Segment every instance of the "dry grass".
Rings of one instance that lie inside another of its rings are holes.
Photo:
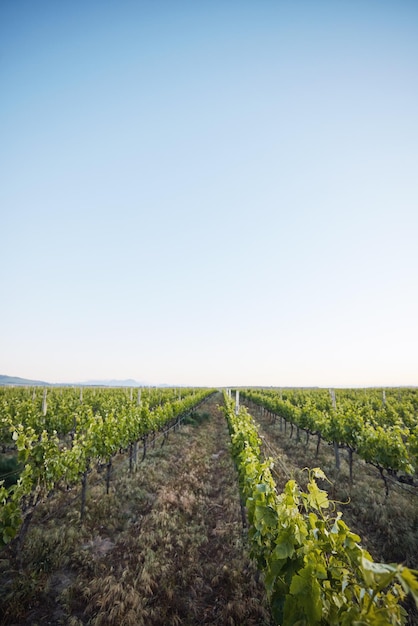
[[[136,474],[129,475],[127,457],[116,458],[110,493],[106,496],[102,476],[93,474],[90,478],[85,521],[81,527],[78,520],[79,500],[68,505],[68,494],[55,497],[38,511],[24,543],[24,571],[19,572],[11,550],[5,552],[0,579],[1,610],[0,623],[30,625],[41,623],[102,626],[123,624],[141,626],[216,624],[221,625],[267,625],[271,623],[263,592],[245,549],[236,475],[229,453],[227,428],[223,416],[216,408],[219,398],[208,403],[205,417],[194,416],[190,423],[171,435],[163,447],[154,446]]]

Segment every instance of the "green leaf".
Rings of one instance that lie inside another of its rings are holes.
[[[292,608],[291,615],[300,619],[305,618],[306,622],[313,626],[315,624],[319,624],[322,617],[322,607],[320,590],[320,586],[315,576],[315,572],[311,565],[308,565],[292,578],[290,589],[290,594],[296,597],[296,602],[297,610],[295,615],[295,606],[289,601],[289,608]],[[285,618],[287,612],[285,607]]]
[[[277,514],[275,510],[271,507],[257,504],[255,508],[255,522],[262,522],[268,527],[277,527]]]
[[[6,545],[15,537],[17,531],[18,530],[11,527],[5,527],[3,530],[3,544]]]
[[[367,585],[374,590],[380,591],[390,584],[390,583],[394,578],[397,572],[396,566],[373,562],[362,556],[361,563],[361,570]]]
[[[326,480],[327,480],[327,478],[325,474],[321,468],[317,467],[315,469],[314,467],[311,471],[315,479],[316,478]]]
[[[273,551],[273,557],[276,559],[285,559],[293,556],[295,551],[294,538],[292,533],[289,529],[285,531],[280,533],[278,538],[276,541],[276,546]]]
[[[278,558],[275,558],[275,552],[272,553],[272,558],[269,558],[268,563],[268,569],[266,573],[264,581],[267,592],[271,594],[275,585],[277,578],[281,572],[287,561],[286,557],[282,559]]]
[[[308,485],[308,490],[310,494],[307,499],[310,506],[319,510],[324,508],[328,508],[329,506],[328,494],[323,490],[319,488],[315,481],[311,481]]]
[[[418,608],[418,572],[405,567],[404,567],[397,573],[397,577],[406,593],[411,593]]]

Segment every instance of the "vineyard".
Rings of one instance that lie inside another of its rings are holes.
[[[417,624],[418,595],[418,394],[417,390],[243,390],[221,394],[207,389],[4,388],[0,390],[1,485],[0,490],[0,621],[5,624],[254,624],[270,626],[274,624]]]
[[[338,392],[338,404],[335,392],[298,390],[278,393],[274,391],[266,392],[248,391],[245,395],[250,401],[261,406],[280,419],[282,424],[289,425],[292,434],[294,427],[298,439],[302,430],[305,434],[307,443],[311,435],[316,436],[319,446],[322,439],[334,446],[336,467],[340,467],[340,450],[345,448],[348,452],[350,473],[350,480],[353,480],[353,460],[354,452],[361,459],[375,466],[378,470],[385,486],[386,496],[389,489],[389,479],[398,480],[413,485],[418,465],[418,394],[416,390],[374,391],[355,390]]]

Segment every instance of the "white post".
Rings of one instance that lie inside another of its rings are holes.
[[[133,398],[133,388],[131,388],[130,391],[130,402],[132,402]]]
[[[336,468],[339,472],[340,468],[340,463],[339,446],[337,441],[334,441],[334,449]],[[333,409],[336,409],[336,401],[335,390],[329,390],[331,396],[332,404]]]
[[[335,390],[330,389],[329,391],[330,393],[332,404],[332,406],[335,410],[336,408],[336,401]]]
[[[386,405],[386,394],[384,389],[382,392],[382,402],[384,408]]]
[[[82,404],[83,400],[83,389],[84,388],[80,387],[80,404]]]
[[[235,408],[235,413],[238,414],[239,412],[239,390],[236,390]]]
[[[42,411],[44,416],[46,415],[47,411],[47,389],[44,389],[43,395],[42,406]]]
[[[137,400],[137,405],[139,406],[141,403],[141,389],[138,389]]]

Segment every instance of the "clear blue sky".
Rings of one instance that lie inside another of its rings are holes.
[[[205,385],[302,385],[349,386],[418,384],[418,3],[414,1],[321,0],[88,1],[3,0],[0,5],[0,186],[1,242],[0,373],[59,382],[103,378],[132,378],[149,383]]]

